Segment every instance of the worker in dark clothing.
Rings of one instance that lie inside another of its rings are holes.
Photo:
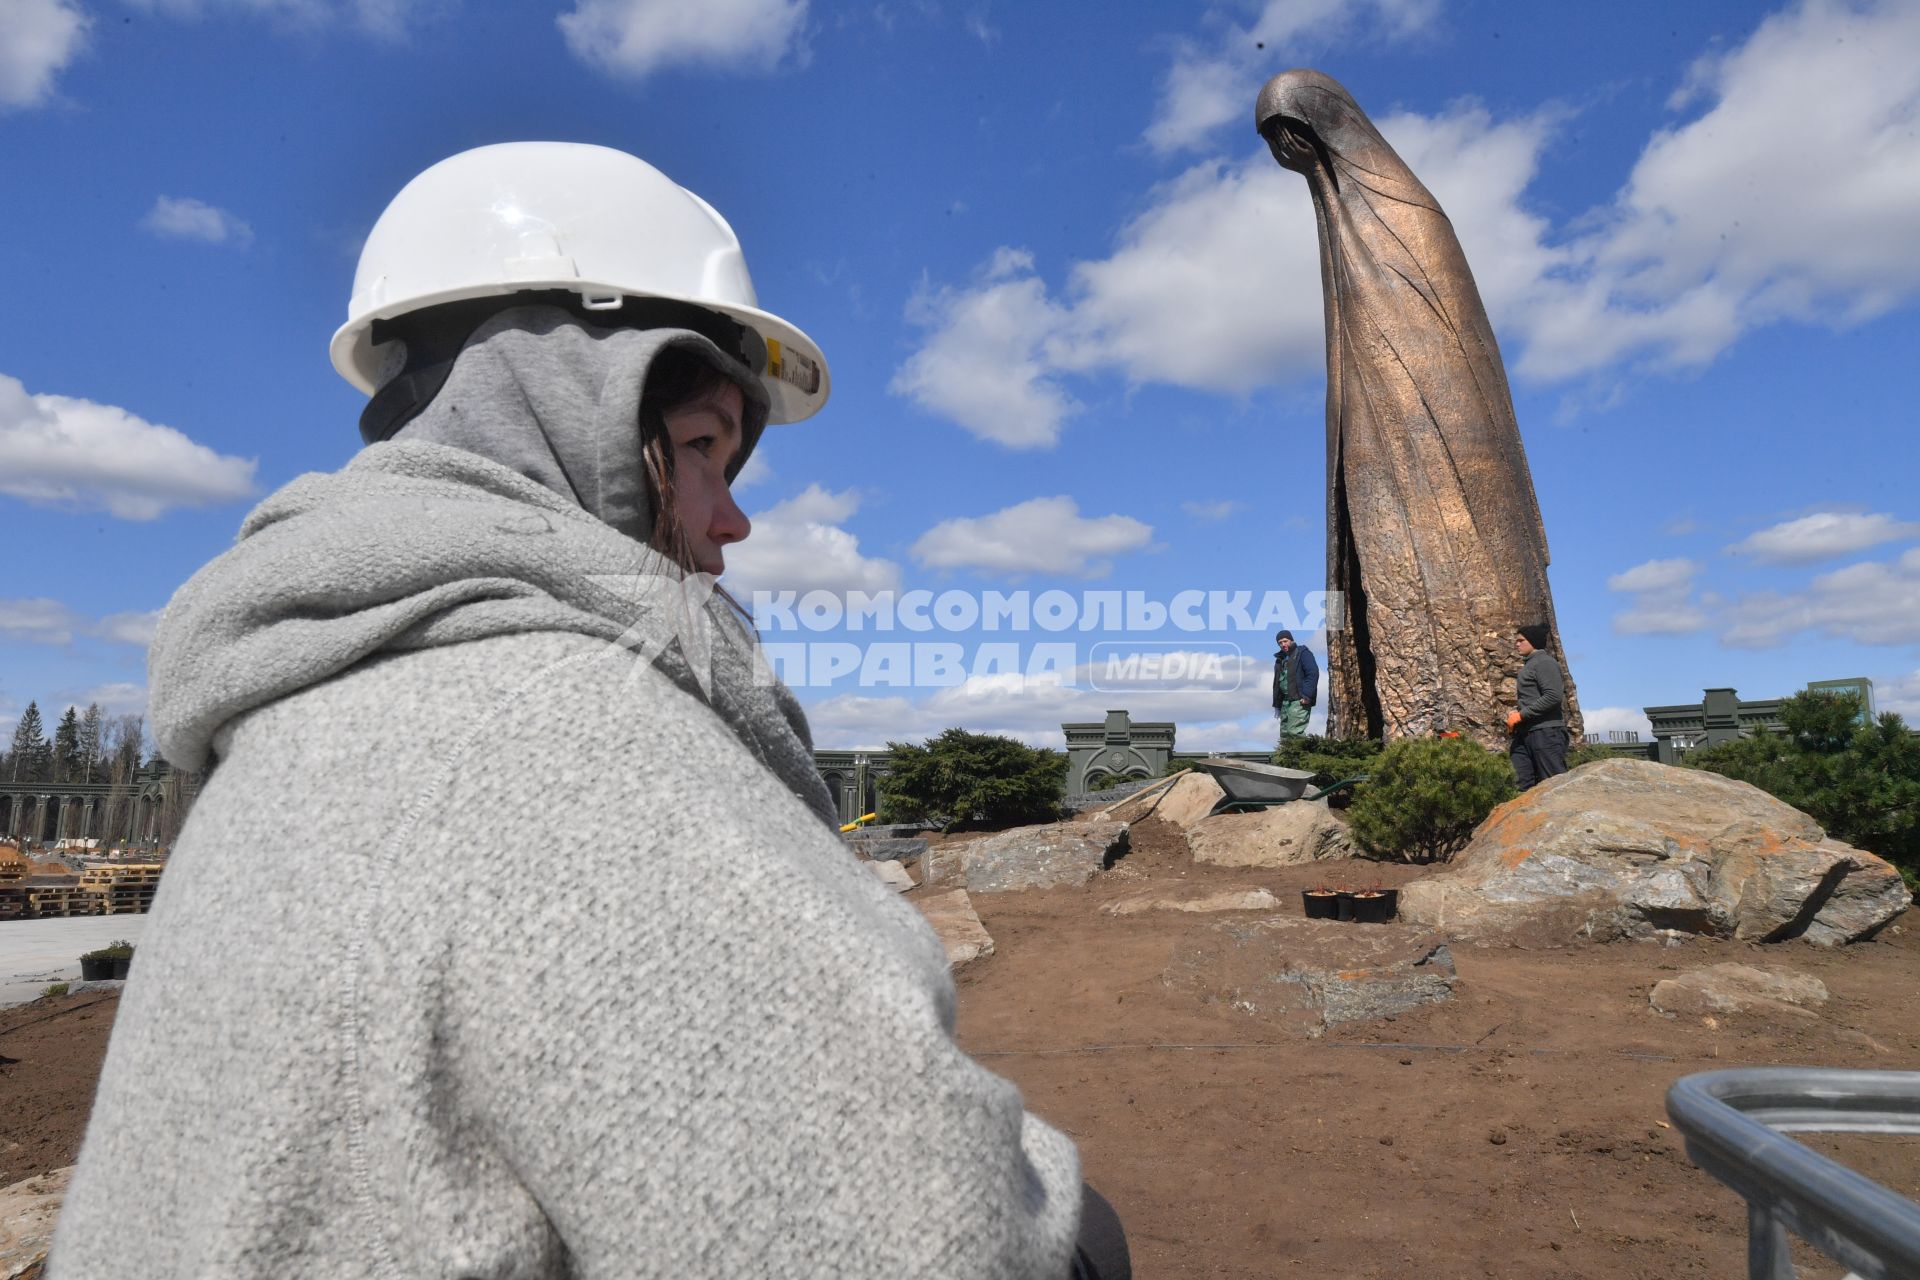
[[[1274,662],[1272,701],[1275,715],[1280,721],[1279,745],[1284,746],[1289,739],[1305,736],[1312,706],[1316,703],[1319,674],[1317,664],[1310,650],[1296,643],[1290,631],[1282,630],[1276,635],[1277,649]]]
[[[1549,632],[1545,623],[1519,626],[1514,647],[1525,660],[1516,684],[1516,709],[1509,711],[1505,720],[1512,734],[1510,756],[1519,787],[1523,791],[1545,779],[1567,771],[1568,735],[1564,718],[1564,681],[1559,665],[1548,650]]]

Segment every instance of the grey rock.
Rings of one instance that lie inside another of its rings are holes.
[[[969,842],[945,845],[930,851],[922,866],[926,883],[961,886],[975,892],[999,892],[1081,885],[1127,851],[1127,823],[1108,821],[1083,821],[1021,827]]]
[[[870,861],[864,864],[885,884],[897,892],[905,892],[915,887],[912,877],[900,863],[891,861]]]
[[[1750,785],[1703,771],[1617,758],[1592,764],[1545,782],[1493,811],[1449,869],[1401,889],[1399,917],[1471,941],[1556,947],[1580,940],[1667,939],[1678,933],[1771,942],[1800,937],[1823,946],[1870,937],[1907,908],[1912,898],[1890,863],[1826,837],[1814,820]]]
[[[1382,1018],[1451,998],[1457,977],[1451,953],[1444,938],[1433,932],[1388,925],[1368,926],[1276,916],[1250,920],[1223,921],[1198,928],[1177,943],[1163,980],[1253,1017],[1279,1024],[1312,1037],[1339,1023]]]
[[[859,840],[847,839],[848,846],[872,861],[908,861],[923,856],[929,848],[929,841],[924,838],[879,837]]]
[[[995,944],[979,919],[965,889],[951,889],[916,900],[916,905],[935,930],[945,949],[950,970],[993,954]]]
[[[68,1167],[23,1180],[0,1189],[0,1276],[13,1276],[27,1269],[49,1250],[72,1170]]]
[[[1649,995],[1650,1007],[1661,1014],[1701,1016],[1748,1013],[1785,1014],[1804,1018],[1813,1016],[1808,1007],[1824,1005],[1829,997],[1827,987],[1815,977],[1784,970],[1767,970],[1735,963],[1722,963],[1659,982]]]
[[[1100,909],[1107,915],[1126,916],[1153,911],[1176,911],[1194,913],[1209,913],[1243,911],[1274,911],[1280,908],[1279,900],[1264,888],[1252,887],[1209,891],[1201,889],[1147,889],[1107,903]]]
[[[1299,800],[1260,811],[1216,815],[1200,821],[1187,832],[1188,844],[1195,862],[1244,867],[1275,867],[1354,855],[1346,823],[1323,801]]]

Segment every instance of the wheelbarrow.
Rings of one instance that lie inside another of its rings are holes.
[[[1209,757],[1194,761],[1191,767],[1211,775],[1225,794],[1209,814],[1263,810],[1274,805],[1300,800],[1317,800],[1368,779],[1365,774],[1342,779],[1322,788],[1314,789],[1315,772],[1282,767],[1264,763],[1220,757]]]

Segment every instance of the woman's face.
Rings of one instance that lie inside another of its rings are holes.
[[[738,385],[725,383],[663,415],[673,452],[673,483],[675,507],[686,534],[698,570],[717,576],[725,570],[723,548],[749,536],[751,523],[731,497],[726,473],[741,445],[744,398]]]

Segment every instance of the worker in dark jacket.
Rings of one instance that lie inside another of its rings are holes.
[[[1509,711],[1506,718],[1511,734],[1510,756],[1519,786],[1523,791],[1547,778],[1566,772],[1568,737],[1564,717],[1564,682],[1560,667],[1548,650],[1549,634],[1546,624],[1532,624],[1519,627],[1515,640],[1516,650],[1525,660],[1516,684],[1516,709]]]
[[[1274,661],[1272,700],[1275,715],[1280,721],[1280,745],[1284,746],[1288,739],[1305,735],[1311,710],[1316,700],[1319,675],[1317,664],[1309,649],[1296,644],[1290,631],[1282,630],[1276,635],[1277,651]]]

